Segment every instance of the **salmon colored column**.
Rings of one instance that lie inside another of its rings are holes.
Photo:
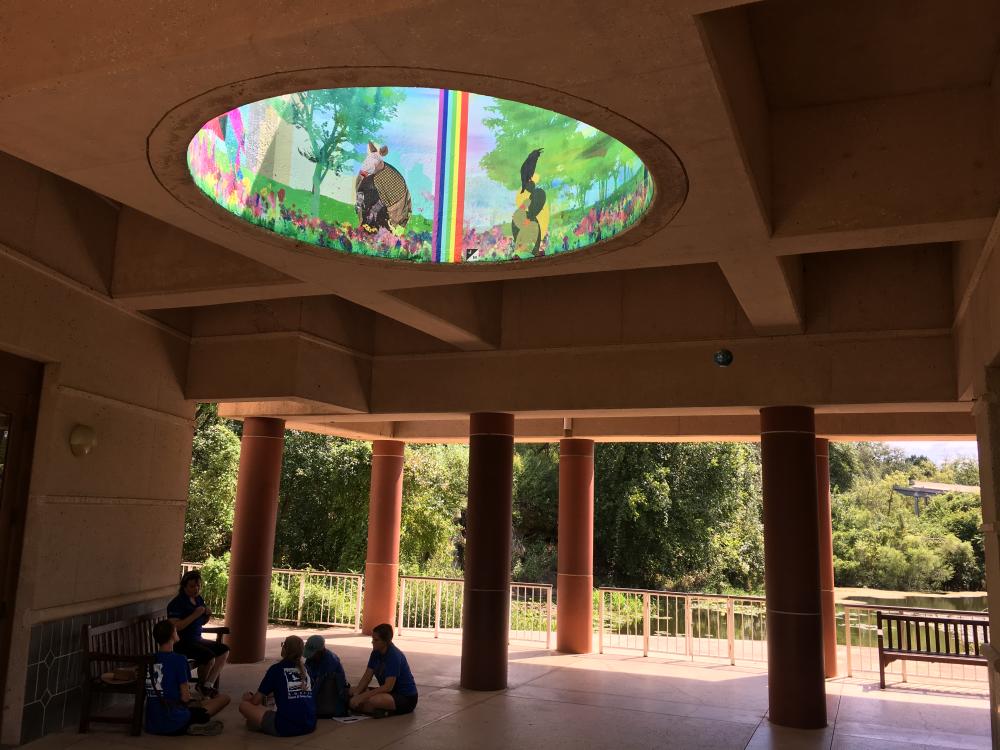
[[[370,635],[374,627],[383,623],[393,623],[397,596],[404,455],[405,442],[391,440],[377,440],[373,442],[369,512],[363,619],[363,632]]]
[[[264,659],[278,501],[284,436],[284,421],[280,419],[249,417],[244,420],[236,495],[225,622],[232,632],[226,639],[231,650],[229,663],[250,663]]]
[[[466,513],[466,532],[461,669],[460,686],[467,689],[487,691],[505,689],[507,685],[508,634],[509,622],[512,513],[513,443],[514,415],[502,413],[473,413],[470,419],[470,433],[468,505]]]
[[[769,717],[773,724],[811,730],[826,726],[823,636],[820,587],[815,436],[813,408],[799,406],[761,408],[761,443],[765,556],[765,584],[767,616]]]
[[[567,438],[560,440],[558,528],[558,572],[557,585],[558,607],[557,648],[561,653],[588,653],[592,651],[593,615],[593,538],[594,494],[594,440]]]
[[[815,438],[816,456],[819,561],[825,673],[826,678],[834,678],[838,675],[837,652],[836,617],[834,593],[834,579],[829,461],[829,440],[822,438]]]

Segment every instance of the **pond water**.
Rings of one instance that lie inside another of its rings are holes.
[[[890,607],[906,607],[953,610],[963,610],[977,612],[985,611],[988,607],[986,593],[961,596],[939,596],[916,594],[912,594],[901,597],[882,597],[862,595],[856,595],[836,603],[840,605],[854,603]]]

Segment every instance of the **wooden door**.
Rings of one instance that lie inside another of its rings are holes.
[[[14,606],[19,576],[30,472],[34,447],[35,430],[42,373],[42,364],[0,352],[0,696],[7,684]]]

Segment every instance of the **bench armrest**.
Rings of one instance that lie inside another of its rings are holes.
[[[132,664],[145,664],[152,663],[152,656],[144,654],[142,655],[125,655],[116,653],[104,652],[85,652],[83,654],[84,658],[89,661],[99,661],[116,662]]]
[[[230,629],[225,626],[207,626],[202,628],[202,632],[205,634],[212,633],[216,634],[216,641],[221,642],[224,635],[230,634]]]

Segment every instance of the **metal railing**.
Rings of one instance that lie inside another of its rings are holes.
[[[696,659],[766,663],[768,643],[765,600],[760,597],[740,597],[618,588],[599,588],[597,596],[598,651],[603,654],[606,649],[642,650],[643,655],[667,654]],[[837,604],[838,657],[848,676],[879,673],[877,612],[894,614],[919,613],[950,619],[988,618],[988,614],[963,611],[868,605]],[[886,673],[899,675],[904,682],[910,677],[961,681],[987,681],[986,667],[925,661],[913,662],[898,660],[886,667]]]
[[[269,610],[269,620],[286,623],[348,627],[360,631],[363,594],[363,576],[358,574],[285,569],[273,569],[272,574]],[[225,592],[214,591],[207,585],[203,596],[215,615],[224,615]],[[197,563],[182,563],[182,572],[202,567]]]
[[[738,661],[766,661],[766,617],[764,599],[759,597],[741,597],[619,588],[600,588],[597,592],[597,623],[599,653],[604,653],[605,648],[642,650],[645,657],[651,653],[674,654],[692,659],[699,658],[724,660],[733,665]]]
[[[399,582],[397,617],[397,635],[405,632],[432,633],[434,637],[461,635],[464,582],[460,579],[410,576],[401,576]],[[552,585],[515,582],[510,585],[510,597],[509,640],[516,641],[545,642],[547,648],[551,648],[553,625]]]
[[[765,664],[767,660],[767,618],[764,598],[605,587],[596,590],[595,626],[600,654],[607,649],[641,650],[643,655],[660,654],[715,661]],[[363,575],[277,568],[273,571],[269,617],[274,621],[304,625],[342,626],[360,630],[363,593]],[[460,637],[462,625],[463,579],[410,576],[400,576],[397,603],[397,632],[432,634],[434,638]],[[987,613],[947,610],[853,604],[837,604],[837,638],[841,675],[879,674],[876,614],[924,613],[944,618],[989,618]],[[509,640],[542,643],[552,648],[557,615],[552,585],[515,582],[510,585]],[[962,681],[986,681],[987,668],[980,666],[899,660],[886,667],[887,674],[899,675],[904,682],[910,677]],[[203,596],[215,615],[224,615],[226,593],[206,585]],[[202,567],[201,563],[182,563],[182,572]]]

